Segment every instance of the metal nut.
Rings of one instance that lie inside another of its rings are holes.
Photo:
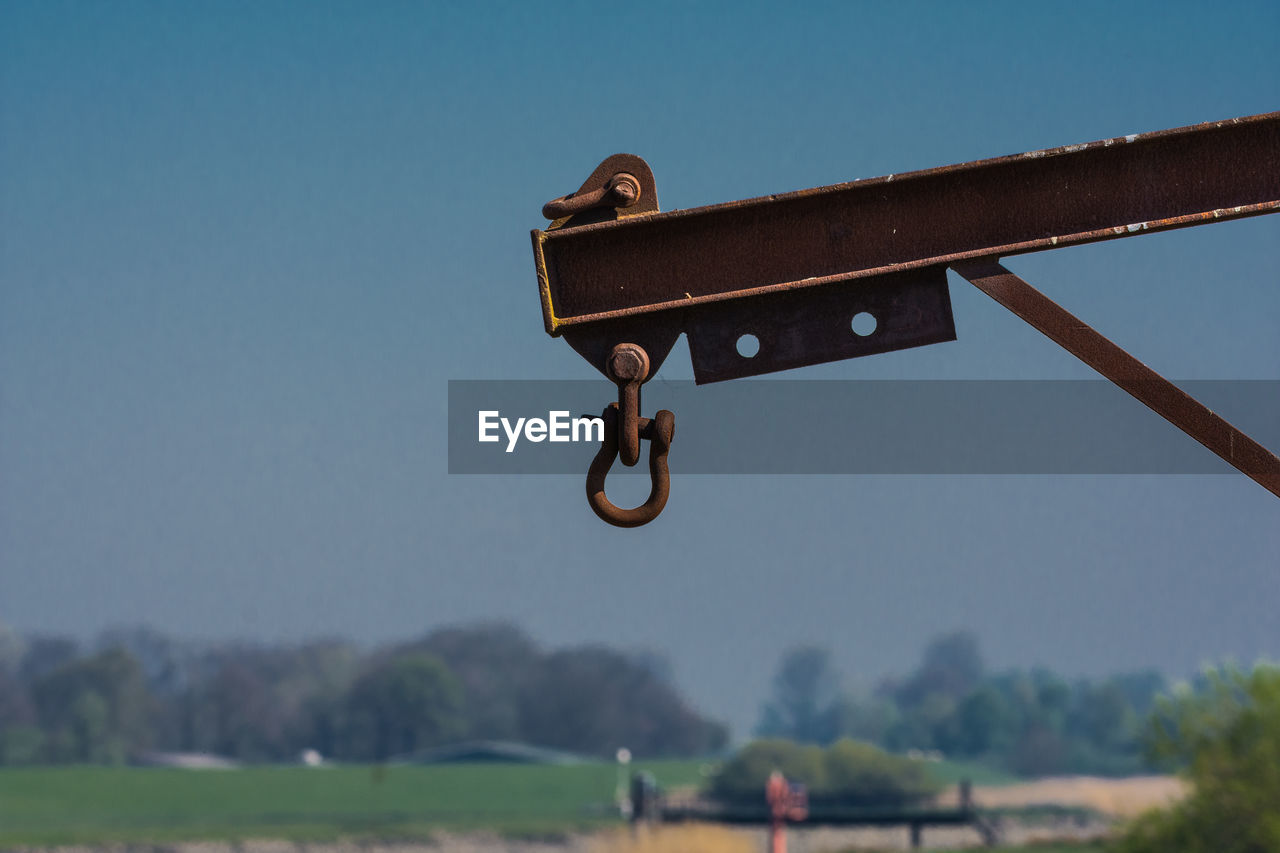
[[[616,381],[624,382],[643,381],[647,378],[649,369],[649,359],[643,348],[635,344],[623,343],[615,346],[610,356],[607,368],[610,377]]]
[[[640,189],[638,181],[628,173],[618,173],[612,180],[611,190],[614,198],[617,202],[616,207],[629,207],[637,201],[640,195]]]

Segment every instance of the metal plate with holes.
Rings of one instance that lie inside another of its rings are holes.
[[[808,365],[956,340],[945,267],[931,267],[922,270],[850,281],[820,289],[787,292],[719,303],[708,309],[692,312],[688,333],[695,380],[700,384],[757,375]],[[739,351],[739,338],[754,335],[759,351],[749,356]]]

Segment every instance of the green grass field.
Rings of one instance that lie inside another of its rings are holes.
[[[0,770],[0,846],[107,841],[161,841],[263,837],[315,840],[343,837],[426,838],[433,829],[489,828],[516,834],[561,831],[615,820],[611,808],[618,777],[615,764],[555,765],[471,765],[302,768],[272,767],[200,771],[134,768],[68,767]],[[665,786],[698,785],[702,780],[699,761],[639,763]]]
[[[562,766],[480,764],[424,766],[255,767],[231,770],[189,770],[93,767],[0,768],[0,848],[14,845],[213,839],[274,838],[317,841],[338,838],[425,839],[435,830],[491,829],[510,834],[537,835],[603,825],[617,820],[612,806],[617,783],[617,765],[603,763]],[[696,760],[639,763],[634,768],[651,771],[663,788],[702,786],[707,765]],[[997,784],[1012,778],[976,767],[943,763],[929,766],[942,782],[968,777],[981,784]]]
[[[940,783],[951,785],[967,779],[975,785],[985,785],[989,786],[1014,784],[1023,780],[1009,772],[973,762],[948,760],[937,762],[930,762],[927,766],[929,774]]]

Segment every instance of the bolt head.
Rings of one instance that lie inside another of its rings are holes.
[[[647,355],[641,347],[633,344],[619,344],[613,350],[608,361],[608,371],[614,379],[622,381],[642,380],[647,377],[649,362]]]
[[[621,182],[615,189],[615,193],[619,199],[625,202],[633,202],[637,196],[637,192],[634,186],[627,182]]]
[[[624,173],[615,176],[613,180],[612,193],[617,202],[617,207],[626,207],[635,203],[640,194],[639,184],[631,175]]]

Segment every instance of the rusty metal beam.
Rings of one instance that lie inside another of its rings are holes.
[[[980,290],[1124,390],[1273,494],[1280,497],[1280,458],[1190,396],[994,260],[955,263],[952,268]]]
[[[591,224],[532,231],[546,330],[555,335],[591,326],[657,315],[672,337],[686,322],[677,312],[727,300],[768,295],[958,263],[969,259],[1016,254],[1280,211],[1280,112],[1130,136],[694,209],[637,215]]]

